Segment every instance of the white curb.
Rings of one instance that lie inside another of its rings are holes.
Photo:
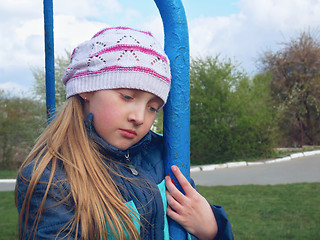
[[[294,159],[290,156],[286,156],[288,157],[284,157],[276,160],[278,161],[276,162],[281,162],[288,161]]]
[[[247,166],[247,162],[243,161],[241,162],[233,162],[227,163],[227,166],[228,168],[239,167]]]
[[[314,152],[316,154],[320,154],[320,150],[313,150],[315,151],[311,151]]]
[[[200,169],[203,171],[211,171],[215,170],[215,165],[203,165],[205,166],[201,166]]]
[[[0,183],[16,183],[16,179],[0,179]]]
[[[225,164],[217,164],[213,165],[215,166],[215,169],[227,168],[227,163],[223,163]]]
[[[277,162],[277,159],[272,159],[270,160],[266,160],[265,162],[266,164],[275,163]]]
[[[304,154],[302,153],[293,153],[295,154],[291,154],[290,156],[292,159],[295,158],[299,158],[304,156]]]
[[[304,156],[312,156],[317,154],[313,151],[308,151],[310,152],[304,152]]]
[[[318,154],[320,154],[320,150],[313,150],[315,151],[310,151],[304,152],[304,156],[312,156]]]
[[[201,171],[201,168],[199,167],[191,167],[190,170],[190,172],[197,172]]]
[[[253,166],[265,164],[265,162],[247,162],[248,167],[249,166]]]
[[[247,162],[243,161],[241,162],[231,162],[222,164],[218,164],[206,165],[195,167],[190,171],[192,172],[205,171],[212,171],[217,169],[228,168],[242,167],[249,166],[253,166],[265,164],[277,163],[282,162],[289,161],[293,159],[300,158],[306,156],[311,156],[315,155],[320,154],[320,150],[313,150],[315,151],[311,151],[296,153],[294,153],[288,156],[280,158],[267,160],[263,161],[253,162]]]

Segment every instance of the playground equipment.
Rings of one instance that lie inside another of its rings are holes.
[[[189,56],[189,45],[188,30],[185,12],[181,0],[154,0],[157,6],[161,15],[163,23],[165,36],[165,51],[170,60],[172,78],[172,82],[168,100],[164,108],[164,132],[165,154],[165,170],[175,182],[178,189],[183,191],[178,182],[171,172],[170,167],[173,165],[177,165],[188,180],[190,180],[190,111]],[[172,239],[187,239],[186,231],[174,221],[169,218],[169,231]]]
[[[190,116],[189,59],[189,47],[188,28],[184,9],[181,0],[154,0],[159,10],[163,22],[165,38],[165,51],[169,58],[171,66],[172,82],[170,93],[166,104],[164,108],[164,132],[165,154],[165,171],[175,182],[179,190],[183,190],[169,168],[173,165],[177,165],[189,181],[190,179]],[[54,115],[55,110],[54,57],[53,26],[53,7],[52,0],[44,0],[45,43],[45,50],[46,56],[45,60],[46,68],[47,114],[48,122]],[[169,219],[169,229],[171,239],[178,239],[180,240],[187,239],[187,234],[183,228],[173,220]]]
[[[53,4],[52,0],[44,0],[44,19],[45,41],[45,66],[46,72],[45,70],[46,86],[46,96],[47,116],[48,122],[50,122],[55,113],[55,77],[54,54],[54,44],[53,21]]]

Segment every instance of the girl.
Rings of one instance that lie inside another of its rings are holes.
[[[150,33],[123,27],[103,29],[91,39],[76,48],[71,57],[71,62],[64,75],[62,81],[66,86],[67,100],[64,106],[40,137],[30,154],[22,165],[17,179],[16,194],[16,203],[19,213],[19,225],[20,239],[169,239],[167,215],[180,224],[189,232],[189,238],[210,239],[233,239],[231,228],[223,208],[218,206],[211,206],[187,181],[175,165],[172,170],[185,191],[185,196],[175,187],[169,177],[165,177],[163,165],[163,150],[162,137],[150,131],[157,112],[166,102],[170,87],[171,78],[169,61],[162,48]]]

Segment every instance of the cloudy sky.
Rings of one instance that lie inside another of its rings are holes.
[[[253,74],[257,71],[255,62],[262,52],[269,50],[275,51],[281,47],[280,43],[297,36],[302,31],[309,30],[320,33],[320,0],[182,0],[187,16],[190,38],[190,53],[192,57],[200,57],[221,55],[232,59],[240,63],[247,73]],[[153,0],[54,0],[54,20],[55,54],[63,57],[65,50],[70,51],[80,43],[90,38],[98,31],[105,27],[122,25],[151,31],[163,43],[163,30],[161,18]],[[28,92],[34,83],[31,69],[35,67],[44,68],[43,1],[37,0],[0,0],[0,88],[12,92]]]

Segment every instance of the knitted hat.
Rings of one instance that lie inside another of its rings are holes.
[[[154,94],[162,99],[165,104],[170,88],[171,78],[169,61],[163,49],[150,32],[146,32],[124,27],[116,27],[114,28],[106,28],[96,34],[92,39],[81,44],[74,50],[71,56],[71,63],[62,77],[62,81],[66,86],[66,92],[67,98],[74,95],[85,92],[90,92],[105,89],[127,88],[147,91]]]

